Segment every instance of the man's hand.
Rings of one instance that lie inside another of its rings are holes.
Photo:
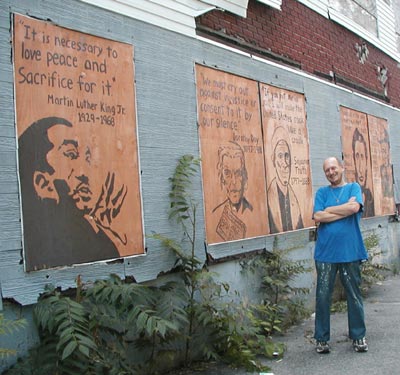
[[[331,222],[342,219],[353,214],[357,213],[360,209],[360,204],[356,201],[356,197],[352,196],[346,203],[336,206],[331,206],[322,211],[319,211],[314,214],[314,219],[317,223],[322,222]]]
[[[102,187],[102,191],[94,209],[90,215],[94,217],[96,224],[105,230],[109,231],[123,243],[126,244],[126,233],[122,237],[111,228],[113,221],[119,214],[127,194],[127,188],[124,184],[118,189],[115,184],[115,172],[109,172],[105,181]]]

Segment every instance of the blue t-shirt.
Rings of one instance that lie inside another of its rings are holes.
[[[320,223],[317,233],[317,239],[315,248],[314,259],[319,262],[336,263],[342,263],[351,262],[359,260],[366,260],[368,256],[362,237],[359,225],[362,209],[357,213],[349,216],[342,219],[327,223]],[[314,213],[323,210],[328,207],[340,205],[348,202],[351,197],[355,197],[357,202],[363,205],[361,189],[359,183],[349,183],[340,187],[334,188],[327,186],[319,188],[316,194],[314,206]]]

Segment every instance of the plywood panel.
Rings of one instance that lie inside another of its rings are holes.
[[[370,138],[371,154],[373,181],[374,179],[374,198],[377,215],[389,215],[395,213],[395,207],[393,183],[393,176],[390,152],[390,145],[389,138],[388,125],[387,120],[370,115],[367,115]]]
[[[268,199],[268,211],[269,225],[272,233],[284,232],[313,226],[312,215],[312,191],[308,135],[306,124],[305,95],[268,85],[260,84],[264,143],[265,171],[268,189],[267,193]]]
[[[205,210],[207,243],[216,243],[260,236],[269,234],[266,212],[266,203],[262,137],[258,87],[257,82],[227,73],[197,65],[196,72],[198,111],[198,119],[202,166],[203,186]]]
[[[14,24],[14,54],[17,120],[24,232],[24,249],[26,269],[30,270],[144,253],[137,146],[133,59],[133,46],[77,32],[23,16],[15,15]]]
[[[376,205],[374,198],[374,181],[371,166],[371,157],[367,118],[366,114],[352,109],[341,106],[340,109],[342,129],[342,145],[344,161],[346,181],[350,182],[357,181],[360,185],[362,190],[364,206],[363,217],[370,217],[378,214],[375,209]]]
[[[392,166],[391,162],[389,137],[387,120],[368,114],[345,107],[340,107],[342,128],[342,139],[347,181],[357,181],[363,190],[364,208],[363,217],[368,217],[376,215],[384,215],[393,214],[395,209]]]

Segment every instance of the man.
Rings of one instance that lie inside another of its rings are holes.
[[[334,157],[330,157],[323,162],[323,169],[330,186],[321,187],[316,194],[314,208],[314,219],[319,225],[314,257],[317,271],[316,309],[314,338],[317,342],[316,349],[318,353],[329,353],[330,327],[330,314],[331,300],[336,276],[338,272],[347,297],[349,337],[353,340],[353,349],[358,352],[366,352],[368,348],[365,338],[366,329],[364,319],[363,301],[360,289],[361,279],[360,263],[368,258],[362,237],[359,225],[363,202],[362,201],[361,189],[358,183],[346,183],[343,178],[344,169],[340,161]]]
[[[380,167],[381,183],[382,193],[384,198],[393,198],[393,184],[392,171],[392,167],[389,161],[390,161],[389,142],[389,137],[388,133],[385,129],[383,138],[379,140],[380,150],[381,163]]]
[[[298,201],[294,191],[290,184],[291,170],[291,151],[289,145],[286,140],[290,138],[286,132],[282,127],[278,127],[274,132],[273,139],[274,151],[272,155],[272,160],[276,173],[276,177],[272,180],[268,190],[268,214],[270,229],[270,233],[276,233],[294,230],[303,228],[304,226]]]
[[[217,234],[225,241],[235,240],[245,238],[246,234],[246,215],[253,211],[253,207],[244,195],[247,185],[248,179],[244,153],[240,145],[235,142],[231,141],[226,144],[220,146],[218,152],[218,160],[217,169],[221,188],[226,194],[226,199],[211,211],[221,216],[216,229]]]
[[[361,132],[356,128],[353,134],[352,145],[353,158],[354,162],[355,170],[355,177],[356,181],[360,184],[362,191],[364,205],[363,210],[363,217],[371,217],[375,215],[374,206],[374,199],[371,191],[368,186],[368,158],[367,147],[365,139]]]
[[[70,122],[62,118],[48,117],[40,120],[29,126],[19,138],[19,164],[22,199],[25,267],[26,271],[120,257],[114,239],[124,237],[113,231],[111,222],[119,213],[127,192],[124,186],[119,190],[115,188],[115,174],[108,173],[103,185],[97,188],[92,184],[93,180],[91,161],[92,157],[90,147],[83,145],[76,129]]]

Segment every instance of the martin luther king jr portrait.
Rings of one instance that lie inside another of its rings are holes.
[[[126,236],[114,230],[112,222],[119,214],[127,193],[127,187],[117,185],[115,173],[109,171],[100,186],[94,186],[93,182],[99,179],[93,179],[92,155],[91,148],[79,134],[77,127],[66,119],[58,117],[45,117],[31,124],[20,136],[18,142],[19,165],[22,205],[24,250],[25,269],[29,271],[116,258],[120,256],[115,243],[116,239],[122,241],[126,240]]]

